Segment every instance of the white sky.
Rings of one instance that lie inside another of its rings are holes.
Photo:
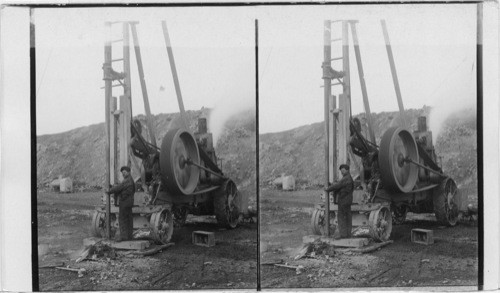
[[[37,56],[37,134],[54,133],[104,121],[104,95],[102,75],[103,51],[105,34],[104,20],[139,20],[138,30],[149,97],[153,114],[177,112],[178,108],[160,23],[167,20],[186,109],[199,110],[202,106],[212,107],[223,105],[238,109],[252,107],[255,103],[254,19],[259,19],[259,133],[281,131],[323,120],[323,97],[321,64],[323,60],[323,20],[328,19],[359,19],[357,27],[368,95],[372,112],[397,111],[396,97],[379,19],[386,19],[405,108],[419,108],[426,105],[449,109],[475,105],[476,4],[458,5],[351,5],[347,6],[327,5],[305,6],[166,8],[113,8],[35,9]],[[364,111],[354,53],[351,47],[352,110],[355,114]],[[134,114],[144,113],[135,57],[133,49],[131,55]],[[341,45],[333,49],[332,57],[340,56]],[[118,39],[120,30],[117,26],[114,39]],[[121,57],[121,51],[116,51],[114,57]],[[341,70],[341,64],[337,63],[336,69]],[[341,90],[337,85],[333,93]]]
[[[184,103],[186,110],[194,110],[226,104],[236,104],[238,109],[255,106],[255,83],[254,18],[249,17],[240,9],[236,8],[229,14],[225,9],[215,8],[68,8],[60,9],[49,8],[35,10],[37,78],[37,135],[61,132],[104,121],[104,85],[102,67],[104,61],[105,21],[136,20],[140,22],[137,27],[150,106],[153,114],[179,112],[160,21],[166,20],[172,45]],[[132,88],[133,115],[144,113],[144,109],[134,49],[131,53]],[[122,57],[121,43],[114,43],[113,59]],[[121,23],[113,27],[113,39],[121,39]],[[121,87],[115,87],[112,95],[119,96],[123,92]],[[113,69],[121,71],[121,62],[115,62]]]
[[[476,5],[389,5],[307,6],[296,9],[290,7],[268,8],[267,12],[259,15],[259,33],[260,59],[259,76],[260,86],[259,109],[261,133],[280,131],[323,120],[323,103],[324,95],[322,86],[323,38],[323,20],[354,19],[359,20],[357,30],[368,95],[372,112],[397,111],[398,107],[380,22],[382,18],[386,20],[405,108],[420,108],[424,105],[456,108],[466,105],[475,105],[476,79],[475,63],[476,37]],[[352,109],[354,114],[364,112],[354,51],[351,46],[350,60],[351,75]],[[341,46],[339,42],[333,44],[332,58],[341,56]],[[332,31],[337,30],[333,38],[341,37],[340,23],[332,24]],[[332,65],[335,70],[342,70],[341,61],[334,61]],[[341,92],[341,86],[335,86],[334,94]],[[352,45],[352,34],[349,38]]]

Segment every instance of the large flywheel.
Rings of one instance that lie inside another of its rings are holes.
[[[199,151],[195,139],[186,129],[179,128],[169,130],[163,139],[160,154],[160,161],[161,177],[163,182],[169,191],[175,194],[182,194],[187,195],[192,193],[196,188],[198,184],[200,172],[200,168],[188,163],[190,161],[196,164],[200,163]]]
[[[419,161],[417,145],[413,136],[409,131],[402,128],[394,127],[388,129],[384,134],[381,141],[378,159],[379,163],[382,182],[386,188],[393,191],[406,193],[411,191],[417,182],[419,169],[417,165],[411,163],[407,159],[415,162]]]

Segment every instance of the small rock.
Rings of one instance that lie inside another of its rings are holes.
[[[424,263],[428,263],[431,261],[428,259],[422,259],[421,262]]]
[[[296,273],[297,275],[302,273],[304,269],[305,268],[301,265],[299,265],[296,269]]]

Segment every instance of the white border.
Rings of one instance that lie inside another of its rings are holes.
[[[0,191],[0,290],[5,291],[31,291],[31,191],[29,183],[31,179],[30,110],[29,45],[29,8],[11,7],[4,6],[0,12]],[[485,199],[484,214],[484,290],[498,290],[500,275],[500,240],[499,236],[500,218],[499,184],[500,180],[499,169],[499,117],[500,112],[499,93],[499,17],[498,2],[484,2],[484,17],[483,76],[484,84],[483,118],[484,190]],[[23,58],[12,60],[8,59],[9,53],[14,51],[26,52]],[[74,1],[41,1],[37,3],[84,3]],[[109,3],[122,3],[122,1],[109,1]],[[86,1],[85,3],[97,3],[97,1]]]

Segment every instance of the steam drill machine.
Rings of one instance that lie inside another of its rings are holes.
[[[198,133],[191,133],[188,126],[181,95],[166,23],[163,21],[163,29],[179,104],[181,126],[174,126],[168,129],[162,140],[161,147],[157,147],[142,68],[142,62],[136,28],[137,22],[123,22],[123,54],[124,72],[118,73],[112,69],[111,42],[109,36],[105,46],[105,62],[103,66],[106,93],[107,159],[107,184],[117,182],[118,168],[123,165],[130,166],[131,160],[141,173],[140,180],[143,190],[134,194],[133,221],[133,229],[147,229],[155,242],[168,243],[172,236],[174,225],[183,225],[189,212],[195,215],[215,215],[218,224],[234,229],[239,223],[241,216],[247,206],[247,200],[241,196],[235,183],[224,174],[217,164],[217,158],[213,144],[212,134],[207,132],[207,119],[202,117],[198,121]],[[132,121],[130,91],[129,28],[132,33],[141,83],[146,115],[146,121],[150,142],[145,139],[141,122],[136,119]],[[116,233],[118,226],[118,207],[114,207],[114,199],[104,195],[105,206],[96,209],[92,218],[92,233],[99,237],[111,237]],[[124,88],[124,95],[120,97],[120,109],[117,109],[116,98],[112,98],[111,91],[115,80]],[[113,23],[106,23],[109,32]],[[140,165],[136,159],[141,159]]]

